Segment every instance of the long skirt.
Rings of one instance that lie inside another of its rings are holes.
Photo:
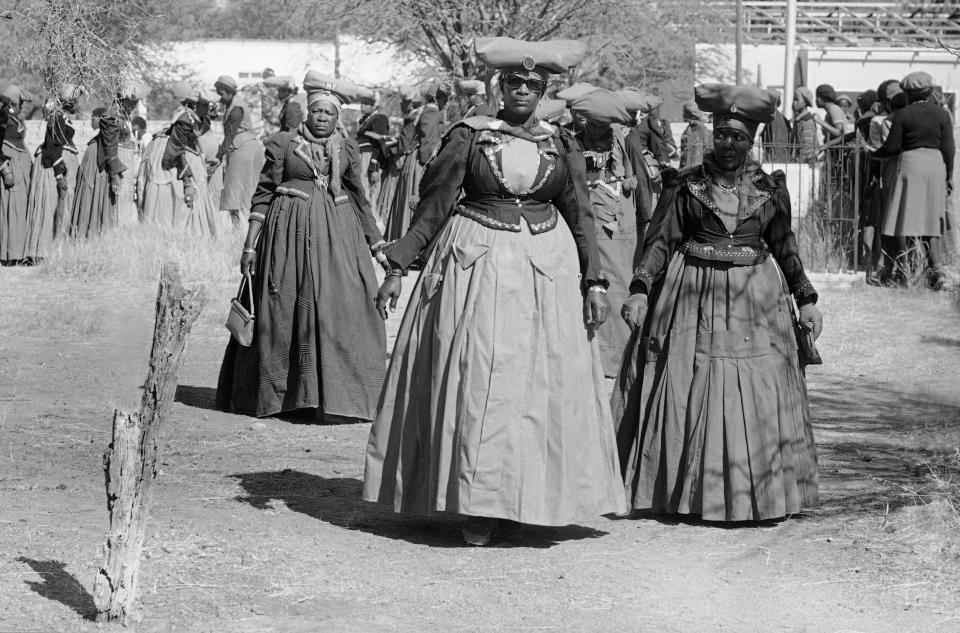
[[[96,236],[117,226],[118,220],[116,201],[110,190],[109,174],[97,166],[97,144],[92,144],[87,146],[79,167],[73,207],[70,220],[69,233],[72,238],[87,238]]]
[[[699,260],[679,253],[673,257],[659,291],[652,296],[648,316],[613,394],[613,414],[618,423],[618,444],[627,492],[634,508],[673,513],[701,515],[705,520],[736,521],[778,518],[818,504],[816,453],[809,413],[805,379],[799,365],[791,299],[774,259],[755,266],[736,266]]]
[[[397,182],[396,191],[386,221],[385,240],[390,241],[396,240],[404,235],[409,227],[413,213],[419,201],[419,186],[424,170],[417,157],[417,153],[413,152],[404,157],[400,175]]]
[[[397,188],[402,169],[403,157],[398,157],[389,161],[384,167],[381,174],[381,179],[379,191],[375,203],[371,200],[378,226],[385,227],[397,192]]]
[[[3,153],[8,156],[14,180],[14,186],[9,189],[0,182],[0,261],[20,261],[26,256],[28,235],[28,200],[32,162],[30,154],[24,149],[5,141],[3,141]]]
[[[588,517],[624,511],[624,492],[618,473],[614,434],[596,339],[584,325],[577,253],[571,233],[562,221],[553,231],[532,236],[524,222],[521,232],[497,231],[455,214],[443,229],[416,284],[399,331],[367,449],[363,499],[393,507],[398,512],[426,515],[442,512],[498,518],[539,525],[565,525]]]
[[[63,181],[68,185],[62,194],[58,191],[54,168],[43,168],[39,149],[34,159],[31,171],[27,223],[28,227],[25,257],[36,259],[48,256],[54,239],[64,236],[65,223],[72,209],[78,168],[77,154],[65,149],[61,155],[67,170]]]
[[[947,194],[946,187],[946,170],[940,150],[921,148],[903,152],[896,163],[897,170],[888,190],[887,206],[881,234],[888,236],[939,236],[943,234]]]
[[[177,177],[176,168],[163,169],[162,160],[168,140],[167,136],[158,135],[153,138],[147,146],[142,157],[138,177],[138,202],[140,223],[171,228],[182,223],[185,212],[182,184]]]
[[[122,178],[119,182],[116,207],[119,226],[134,226],[138,224],[138,212],[136,199],[136,191],[140,162],[136,146],[128,142],[123,142],[118,147],[118,157],[125,167]]]
[[[381,219],[377,216],[375,209],[375,205],[378,198],[381,185],[380,179],[371,186],[368,175],[373,156],[373,151],[365,150],[360,153],[361,168],[360,172],[366,196],[374,211],[374,215],[379,225],[382,229]],[[382,170],[378,170],[378,175],[382,176]]]
[[[631,334],[630,328],[618,317],[620,309],[629,294],[629,286],[632,280],[637,239],[636,214],[629,209],[631,201],[621,196],[618,186],[600,185],[591,188],[590,196],[595,216],[595,226],[602,267],[610,284],[607,295],[611,308],[611,318],[598,329],[599,344],[605,377],[614,377],[618,375]]]
[[[219,210],[249,212],[253,195],[259,179],[260,173],[265,162],[264,145],[258,140],[249,140],[226,154],[223,177],[223,188],[219,206]]]
[[[242,347],[231,337],[221,368],[217,394],[218,408],[259,417],[304,408],[318,408],[327,416],[372,420],[385,372],[386,352],[385,326],[373,302],[379,288],[357,213],[350,204],[335,205],[329,193],[317,191],[308,199],[278,194],[271,203],[260,235],[254,289],[255,336],[251,347]]]

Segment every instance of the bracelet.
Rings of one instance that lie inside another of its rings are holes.
[[[256,254],[257,250],[254,248],[243,248],[243,253],[249,253]]]
[[[392,277],[401,277],[405,276],[404,272],[402,270],[398,269],[393,269],[389,272],[388,272],[386,276],[387,278]]]
[[[601,294],[606,295],[607,293],[607,289],[600,285],[593,285],[588,288],[588,292],[597,292]]]

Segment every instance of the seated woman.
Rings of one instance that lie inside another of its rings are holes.
[[[374,303],[378,285],[370,255],[384,244],[364,196],[358,146],[335,131],[343,102],[351,92],[349,83],[311,72],[303,82],[308,94],[308,119],[294,132],[279,132],[268,138],[265,163],[254,198],[241,263],[241,273],[254,273],[254,308],[256,328],[252,345],[244,348],[231,337],[221,368],[217,394],[218,408],[261,417],[308,407],[318,409],[321,419],[372,419],[383,381],[386,356],[386,330]]]
[[[702,111],[714,113],[714,151],[705,156],[704,164],[679,173],[667,171],[664,187],[621,317],[635,330],[635,344],[614,394],[614,418],[618,423],[618,442],[627,493],[635,509],[694,515],[713,521],[755,521],[782,517],[818,503],[816,455],[795,326],[793,299],[799,306],[800,324],[818,337],[822,327],[816,292],[805,275],[790,221],[790,200],[782,172],[770,176],[747,159],[759,124],[773,117],[777,96],[763,89],[712,84],[696,87],[696,100]]]
[[[416,220],[404,237],[384,250],[393,268],[377,296],[384,318],[397,304],[403,275],[428,245],[433,244],[402,321],[367,449],[363,498],[411,514],[451,513],[466,516],[464,539],[475,546],[488,544],[500,519],[538,525],[562,525],[623,509],[623,487],[618,477],[613,433],[595,330],[606,318],[607,305],[582,154],[575,138],[534,116],[549,73],[561,73],[584,57],[584,45],[571,41],[529,43],[505,38],[476,39],[477,56],[489,67],[499,68],[505,108],[496,117],[470,117],[454,127],[424,174]]]

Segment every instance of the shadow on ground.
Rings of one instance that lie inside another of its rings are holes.
[[[271,509],[276,501],[281,501],[291,510],[345,529],[356,530],[382,537],[435,547],[463,547],[459,519],[451,514],[428,519],[407,517],[393,513],[388,509],[360,500],[362,482],[352,478],[329,478],[289,469],[281,471],[268,471],[231,475],[246,492],[236,499],[259,509]],[[505,547],[548,548],[565,541],[595,538],[606,535],[603,531],[576,525],[561,527],[522,526],[508,522],[504,527],[502,535],[495,541],[496,546]]]
[[[916,503],[916,496],[910,492],[922,479],[926,470],[924,464],[938,461],[940,454],[953,453],[960,437],[960,402],[930,396],[902,394],[891,386],[852,380],[814,383],[810,390],[810,404],[819,456],[820,486],[822,507],[813,513],[829,515]]]
[[[32,581],[25,581],[32,591],[47,599],[62,603],[89,621],[95,621],[96,608],[92,597],[77,579],[71,574],[65,570],[65,563],[54,560],[37,560],[24,557],[19,557],[18,561],[27,565],[44,579],[40,582]]]
[[[178,385],[175,394],[175,401],[186,406],[208,410],[217,410],[216,405],[216,389],[214,388],[182,385]]]

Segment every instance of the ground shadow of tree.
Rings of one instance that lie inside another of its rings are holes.
[[[74,576],[65,570],[66,563],[54,560],[37,560],[19,556],[18,561],[27,565],[43,578],[42,582],[30,581],[25,581],[31,590],[47,599],[62,603],[89,621],[95,621],[96,607],[90,594]]]
[[[386,538],[435,547],[464,547],[460,531],[460,522],[456,516],[444,515],[434,518],[411,518],[393,513],[389,509],[360,500],[362,482],[353,478],[329,478],[294,470],[281,470],[235,474],[230,476],[238,481],[245,493],[235,498],[258,509],[271,509],[275,501],[282,501],[289,509],[345,529],[356,530]],[[548,548],[565,541],[603,537],[607,532],[581,526],[545,527],[508,524],[494,545],[500,547]]]
[[[812,385],[810,392],[810,403],[818,449],[821,497],[822,505],[814,514],[833,515],[915,503],[919,500],[912,492],[926,473],[925,463],[936,460],[939,454],[952,454],[957,448],[957,441],[943,442],[943,438],[960,438],[960,404],[932,396],[901,394],[891,386],[850,379]]]

